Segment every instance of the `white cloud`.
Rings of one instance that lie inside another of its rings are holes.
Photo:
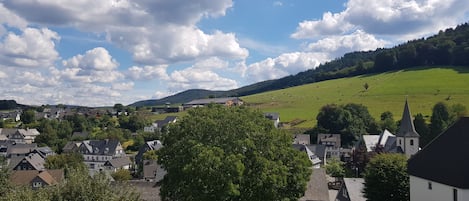
[[[370,34],[389,35],[410,37],[414,37],[441,29],[456,25],[469,11],[469,1],[465,0],[450,0],[446,1],[424,0],[384,0],[380,1],[370,0],[349,0],[344,11],[337,13],[325,13],[322,19],[318,20],[305,21],[299,24],[296,32],[292,34],[292,38],[316,38],[317,36],[332,35],[340,35],[352,30],[360,29]]]
[[[331,55],[332,58],[337,58],[348,52],[359,51],[363,51],[374,50],[377,48],[385,47],[384,46],[390,43],[387,41],[375,38],[374,36],[366,33],[360,30],[358,30],[353,33],[349,35],[339,36],[333,36],[322,39],[308,45],[308,51],[315,52],[325,52]]]
[[[15,27],[21,29],[22,29],[26,28],[28,23],[23,19],[17,15],[13,12],[5,8],[2,2],[0,2],[0,25],[3,24],[5,24],[11,27]]]
[[[60,40],[60,36],[57,33],[46,28],[39,29],[33,28],[27,28],[23,30],[21,36],[11,32],[6,35],[3,42],[0,45],[0,63],[5,66],[16,67],[48,67],[53,66],[53,64],[59,57],[59,55],[55,48],[55,41]]]
[[[180,91],[190,89],[199,89],[222,90],[226,90],[233,89],[238,87],[237,82],[234,80],[222,77],[213,71],[202,69],[190,67],[183,70],[179,70],[172,72],[170,76],[172,80],[168,83],[169,87],[169,91]]]
[[[83,31],[105,33],[108,41],[126,49],[133,54],[133,59],[138,63],[147,65],[164,64],[182,61],[191,61],[197,58],[217,56],[231,58],[245,58],[248,54],[247,49],[241,48],[238,43],[234,34],[218,31],[208,34],[199,29],[196,25],[202,18],[224,16],[228,8],[232,7],[233,3],[231,0],[221,0],[217,1],[207,0],[194,0],[190,1],[178,0],[155,1],[145,0],[132,1],[128,0],[114,1],[101,1],[87,0],[64,3],[56,1],[43,1],[39,2],[32,0],[4,0],[4,6],[9,10],[31,22],[48,25],[52,24],[58,26],[73,27]]]
[[[119,65],[117,61],[115,61],[106,49],[102,47],[98,47],[91,50],[86,51],[85,55],[80,54],[62,62],[65,67],[72,68],[79,68],[85,70],[95,70],[100,71],[113,70]]]
[[[0,78],[7,78],[7,74],[1,71],[0,72]]]
[[[207,59],[206,59],[196,62],[193,67],[195,68],[204,69],[223,69],[228,67],[230,63],[217,57],[212,57]]]
[[[129,79],[134,80],[148,80],[157,79],[166,80],[170,79],[166,72],[167,65],[160,65],[156,66],[146,66],[142,67],[134,66],[131,67],[127,70],[126,75]]]
[[[66,68],[61,73],[64,79],[75,82],[80,82],[87,83],[96,82],[109,83],[125,77],[122,73],[116,70],[119,64],[109,53],[106,49],[101,47],[98,47],[93,49],[89,50],[83,55],[79,54],[67,60],[62,61],[62,65]]]
[[[350,24],[344,19],[344,15],[341,13],[337,13],[333,14],[330,12],[325,12],[321,20],[305,21],[299,23],[298,27],[296,32],[290,36],[297,39],[310,38],[315,38],[324,35],[336,35],[343,34],[351,28],[351,24]]]
[[[254,81],[258,81],[274,79],[280,78],[286,76],[290,74],[295,74],[299,72],[317,67],[320,64],[330,59],[329,55],[325,53],[299,52],[295,52],[291,53],[286,53],[279,56],[275,58],[269,58],[262,61],[250,64],[246,70],[246,73],[249,80]]]
[[[120,90],[125,91],[132,90],[134,86],[134,83],[132,82],[127,82],[123,83],[116,83],[112,84],[112,88],[110,89],[116,90]]]
[[[283,3],[280,1],[274,1],[273,4],[273,6],[283,6]]]

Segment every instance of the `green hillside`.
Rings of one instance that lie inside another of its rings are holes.
[[[463,104],[469,109],[469,68],[465,67],[442,67],[440,68],[432,67],[430,68],[415,68],[372,75],[365,75],[348,78],[337,79],[315,83],[279,90],[273,91],[242,97],[250,106],[266,112],[280,112],[280,117],[282,122],[302,122],[295,127],[310,127],[314,126],[316,116],[319,110],[323,105],[335,103],[335,104],[358,103],[367,106],[372,116],[378,120],[381,113],[385,111],[392,111],[396,120],[401,118],[405,97],[408,96],[408,100],[413,114],[422,113],[424,116],[431,115],[431,109],[435,103],[442,101],[450,105],[457,103]],[[368,91],[363,87],[366,82],[369,86]]]

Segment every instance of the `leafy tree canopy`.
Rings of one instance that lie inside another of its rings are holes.
[[[213,105],[203,108],[190,109],[187,116],[170,127],[168,133],[163,134],[162,138],[164,147],[158,151],[158,160],[168,172],[163,180],[160,193],[163,200],[244,200],[248,201],[265,200],[296,200],[303,195],[311,170],[311,164],[305,153],[294,150],[291,145],[291,136],[275,128],[271,122],[263,117],[262,113],[242,107],[225,107]]]
[[[378,154],[370,160],[366,168],[364,178],[365,182],[364,193],[368,201],[404,201],[409,200],[409,178],[407,172],[407,158],[402,154]]]

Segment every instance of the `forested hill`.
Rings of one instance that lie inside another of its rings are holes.
[[[137,102],[131,105],[138,106],[163,104],[167,102],[176,103],[182,103],[198,98],[236,96],[244,96],[274,90],[316,82],[365,74],[374,73],[380,73],[395,70],[406,69],[421,66],[467,66],[469,69],[469,24],[465,23],[454,28],[450,28],[440,32],[433,36],[426,38],[416,39],[392,48],[380,49],[373,51],[348,53],[341,57],[321,65],[314,69],[312,69],[279,79],[266,81],[257,83],[240,88],[228,91],[213,91],[203,90],[203,93],[193,93],[201,90],[191,90],[184,92],[158,100],[150,100]]]

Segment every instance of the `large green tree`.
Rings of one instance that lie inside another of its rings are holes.
[[[163,200],[196,200],[200,201],[209,200],[243,200],[247,201],[268,200],[296,200],[303,195],[311,170],[311,163],[305,153],[294,150],[291,145],[291,136],[280,130],[275,129],[272,123],[263,117],[262,113],[241,107],[225,107],[213,105],[203,108],[196,108],[189,111],[186,117],[169,127],[169,132],[163,134],[162,138],[164,147],[158,151],[158,161],[168,171],[162,182],[160,194]]]
[[[378,154],[370,160],[365,170],[364,178],[365,182],[364,193],[368,201],[405,201],[409,200],[409,178],[407,172],[407,158],[402,154]]]

